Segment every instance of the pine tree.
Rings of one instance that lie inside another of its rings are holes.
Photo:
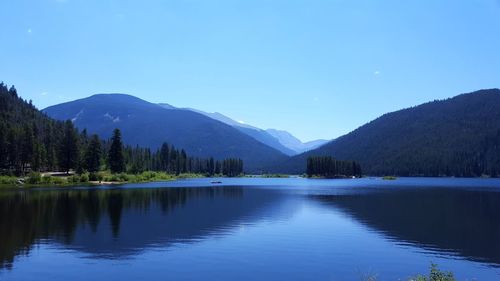
[[[215,174],[221,174],[222,170],[221,172],[221,163],[220,161],[216,161],[215,164]]]
[[[121,139],[121,133],[119,129],[115,129],[112,136],[110,149],[108,153],[108,164],[110,169],[112,173],[120,173],[125,171],[125,164],[123,152],[123,145]]]
[[[67,120],[64,124],[64,134],[59,146],[59,164],[62,169],[67,173],[69,173],[69,170],[75,167],[77,163],[79,155],[78,138],[77,132],[74,127],[71,121]]]
[[[187,156],[186,152],[182,149],[180,155],[180,172],[185,173],[187,172]]]
[[[21,147],[21,153],[20,157],[21,165],[21,171],[23,174],[25,169],[28,164],[32,163],[34,150],[33,152],[34,141],[33,132],[31,126],[27,125],[25,125],[21,134],[21,143],[20,141]]]
[[[214,159],[211,157],[210,156],[208,167],[208,172],[210,176],[214,175],[215,169]]]
[[[8,145],[7,138],[7,128],[1,120],[0,122],[0,170],[8,168],[7,167],[8,151],[7,149]]]
[[[161,147],[159,156],[161,165],[161,170],[166,172],[167,170],[168,172],[170,158],[170,154],[169,147],[167,143],[163,143]]]
[[[92,135],[88,145],[87,146],[85,153],[84,162],[85,169],[89,172],[93,173],[99,171],[100,167],[100,162],[102,151],[101,146],[101,142],[98,137],[97,135]]]
[[[18,143],[18,138],[19,140],[18,134],[16,129],[13,128],[8,130],[7,139],[8,162],[9,169],[15,168],[16,172],[20,172],[21,170],[21,166],[19,165],[20,161],[19,162],[20,156],[20,146]]]

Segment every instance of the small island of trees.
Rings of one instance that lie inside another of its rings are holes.
[[[314,157],[309,157],[307,160],[307,168],[306,173],[308,177],[317,177],[334,178],[357,177],[361,177],[362,174],[360,165],[353,161],[347,161],[337,160],[332,157],[328,156],[316,156]]]

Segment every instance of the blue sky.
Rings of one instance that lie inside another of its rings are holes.
[[[152,102],[164,102],[181,107],[191,107],[211,112],[217,111],[259,127],[285,129],[302,139],[335,138],[387,112],[484,88],[500,87],[500,0],[447,1],[443,0],[414,1],[292,0],[211,1],[207,0],[147,0],[143,1],[121,0],[1,0],[0,9],[2,42],[0,46],[0,81],[15,85],[22,97],[32,100],[39,108],[99,93],[111,92],[128,93]]]

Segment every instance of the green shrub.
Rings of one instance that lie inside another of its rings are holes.
[[[140,174],[141,179],[145,180],[149,180],[155,178],[157,175],[157,173],[152,171],[147,171]]]
[[[66,179],[61,177],[55,177],[48,175],[46,176],[41,177],[41,181],[39,183],[46,185],[52,185],[50,184],[59,185],[67,183]]]
[[[139,182],[141,181],[140,179],[142,178],[138,175],[128,175],[127,174],[126,179],[125,181],[130,182]]]
[[[103,178],[104,181],[115,182],[125,182],[129,181],[129,179],[133,177],[133,176],[125,174],[126,173],[119,173],[121,174],[117,174],[105,175]]]
[[[289,178],[290,176],[286,174],[264,174],[260,177],[267,178]]]
[[[445,272],[440,270],[436,264],[431,264],[431,268],[430,271],[429,276],[427,276],[419,275],[414,278],[411,278],[410,281],[454,281],[456,280],[452,272]]]
[[[50,178],[50,182],[53,184],[64,184],[68,182],[65,178],[59,177],[49,177],[51,176],[47,177]]]
[[[28,178],[26,180],[27,183],[30,184],[38,184],[42,182],[42,177],[40,173],[38,172],[31,172],[28,174]]]
[[[52,179],[53,177],[49,175],[45,176],[43,176],[42,179],[42,183],[45,184],[50,184],[52,183]]]
[[[182,173],[184,174],[180,174],[176,177],[181,179],[186,178],[199,178],[204,176],[200,174],[190,173]],[[171,175],[168,175],[168,177],[164,179],[170,179],[174,177],[175,176]]]
[[[17,180],[19,180],[15,177],[11,176],[0,176],[0,184],[12,185],[17,184]]]
[[[80,181],[80,177],[76,175],[73,175],[67,178],[67,179],[69,183],[79,183]]]
[[[123,182],[125,182],[129,180],[129,175],[128,175],[124,173],[120,173],[119,175],[118,173],[118,181]]]
[[[80,175],[80,179],[79,180],[80,182],[85,183],[89,181],[89,175],[88,173],[84,173]]]
[[[104,179],[104,175],[102,173],[96,172],[98,173],[94,172],[89,174],[89,180],[92,181],[102,181]]]

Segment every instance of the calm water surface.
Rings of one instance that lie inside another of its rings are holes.
[[[18,190],[0,190],[0,280],[359,280],[363,275],[376,274],[379,280],[403,280],[417,273],[426,273],[431,262],[439,264],[442,269],[454,271],[459,280],[500,280],[500,179],[399,179],[393,182],[376,179],[336,180],[278,179],[243,179],[221,179],[222,185],[209,184],[214,179],[195,179],[164,183],[132,184],[115,187]]]

